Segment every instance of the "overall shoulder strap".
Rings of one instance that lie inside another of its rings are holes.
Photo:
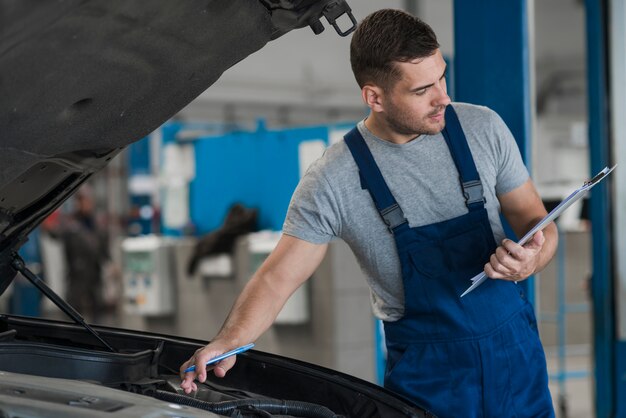
[[[343,137],[356,163],[366,187],[370,194],[382,218],[392,233],[398,227],[407,223],[402,210],[391,193],[369,148],[365,142],[357,127],[355,127]]]
[[[446,126],[442,132],[460,176],[461,185],[466,203],[470,211],[482,209],[485,201],[484,197],[482,184],[477,170],[466,138],[461,126],[457,115],[452,105],[447,105],[445,112],[445,116]]]

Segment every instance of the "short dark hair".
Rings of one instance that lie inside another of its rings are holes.
[[[352,69],[357,82],[361,88],[368,83],[373,83],[385,89],[390,88],[400,77],[400,72],[393,62],[406,62],[414,59],[429,57],[440,47],[435,34],[431,27],[420,19],[400,10],[390,9],[381,9],[367,16],[358,26],[352,37],[350,48],[350,57]]]

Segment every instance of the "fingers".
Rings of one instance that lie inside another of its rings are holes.
[[[179,374],[182,380],[181,387],[187,395],[198,388],[195,380],[201,383],[205,382],[207,378],[207,373],[212,370],[215,376],[222,378],[234,365],[236,361],[236,356],[229,357],[213,365],[206,366],[206,363],[211,359],[229,350],[210,344],[196,351],[193,356],[181,365],[179,370]],[[194,371],[184,372],[191,366],[196,366]]]
[[[520,263],[519,259],[522,255],[521,251],[523,251],[522,247],[508,239],[505,239],[502,243],[502,245],[496,249],[495,253],[491,255],[489,262],[484,265],[484,270],[488,277],[492,278],[503,279],[514,277],[519,268]]]
[[[496,270],[502,273],[506,274],[510,274],[514,272],[518,266],[517,266],[520,255],[517,248],[511,248],[507,243],[503,243],[503,246],[497,248],[495,253],[491,257],[490,261]]]
[[[496,249],[495,253],[491,255],[489,262],[485,264],[484,269],[486,275],[490,278],[516,281],[524,279],[532,274],[536,268],[540,251],[545,241],[543,234],[540,230],[533,237],[529,242],[522,246],[508,239],[504,239],[501,246]]]
[[[506,269],[501,265],[497,263],[494,268],[493,261],[489,261],[491,262],[485,264],[484,269],[485,274],[490,278],[495,279],[499,279],[514,280],[513,275],[514,273],[510,270]]]
[[[223,378],[226,374],[234,365],[236,361],[236,356],[231,356],[219,362],[214,366],[213,371],[216,377]]]
[[[193,380],[193,378],[190,373],[189,375],[184,378],[180,385],[183,390],[186,394],[197,391],[197,386]]]
[[[489,262],[485,264],[485,272],[489,277],[494,278],[504,278],[514,274],[516,269],[511,264],[512,257],[501,254],[503,251],[506,255],[506,251],[501,247],[499,247],[494,254],[491,255]]]
[[[535,233],[530,243],[530,245],[536,246],[540,248],[544,246],[543,245],[545,241],[545,237],[543,233],[543,231],[537,231],[539,232]]]
[[[196,378],[196,374],[194,371],[190,372],[184,372],[187,368],[195,364],[195,357],[198,352],[198,350],[190,359],[186,361],[180,366],[179,373],[180,377],[182,381],[180,386],[184,391],[187,394],[197,390],[197,387],[193,380]]]
[[[182,380],[181,385],[180,385],[186,394],[190,393],[197,390],[197,386],[194,382],[195,376],[195,372],[187,372],[186,374],[184,370],[188,368],[193,363],[194,357],[193,357],[181,365],[180,370],[180,376]]]

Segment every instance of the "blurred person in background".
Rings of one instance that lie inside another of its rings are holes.
[[[58,216],[56,222],[43,223],[50,236],[61,240],[64,248],[66,298],[68,303],[91,322],[99,322],[102,315],[109,306],[105,303],[103,281],[103,274],[109,263],[108,236],[105,229],[97,222],[95,199],[93,189],[88,185],[83,185],[76,194],[74,199],[75,207],[70,213]]]

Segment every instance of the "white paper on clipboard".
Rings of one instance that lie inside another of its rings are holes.
[[[577,189],[562,201],[534,227],[523,236],[518,242],[519,245],[523,245],[537,232],[543,229],[574,203],[584,196],[587,191],[602,180],[612,172],[616,166],[615,164],[612,168],[606,167],[590,180],[584,183],[581,187]],[[472,285],[459,297],[463,297],[481,285],[487,278],[486,273],[482,272],[471,278]]]

